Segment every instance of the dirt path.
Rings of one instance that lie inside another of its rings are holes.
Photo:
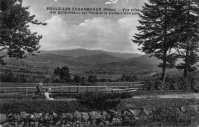
[[[135,96],[132,98],[137,99],[146,99],[149,98],[147,99],[160,98],[164,98],[162,99],[167,98],[171,98],[172,100],[172,98],[187,99],[199,99],[199,93],[188,93],[186,94],[175,94],[161,95],[156,95],[142,96]]]

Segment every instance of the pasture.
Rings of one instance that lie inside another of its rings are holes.
[[[6,114],[15,113],[19,113],[23,111],[28,113],[43,112],[51,113],[49,112],[62,113],[73,113],[76,111],[83,112],[100,111],[96,108],[98,104],[102,104],[94,101],[100,102],[108,99],[105,97],[113,97],[117,99],[119,98],[117,105],[112,109],[119,112],[119,111],[127,109],[133,109],[131,110],[136,111],[144,109],[148,112],[153,112],[153,110],[161,111],[148,115],[156,119],[151,121],[150,119],[145,120],[141,115],[139,116],[140,120],[144,120],[141,123],[148,126],[153,126],[155,123],[165,121],[164,125],[186,126],[190,124],[186,116],[182,116],[183,122],[173,123],[177,121],[175,119],[170,121],[169,117],[176,117],[176,113],[174,109],[176,105],[176,107],[189,107],[189,105],[199,105],[198,99],[190,98],[158,98],[157,95],[170,95],[174,93],[177,94],[189,94],[193,91],[185,90],[159,90],[147,91],[141,89],[143,83],[137,82],[133,82],[117,83],[112,82],[108,83],[95,83],[99,85],[91,86],[83,86],[71,84],[47,83],[44,84],[44,90],[47,88],[52,88],[52,97],[56,100],[50,101],[42,99],[34,99],[36,88],[37,83],[1,83],[0,92],[0,112]],[[96,105],[91,107],[86,104],[81,102],[82,101],[77,98],[82,96],[84,94],[82,93],[91,92],[97,93],[106,89],[108,88],[115,89],[134,89],[141,88],[136,91],[129,94],[125,94],[115,93],[113,91],[102,98],[98,99],[100,100],[91,99],[99,96],[92,96],[87,98],[87,102],[91,102],[90,104],[96,103]],[[168,105],[172,107],[172,110],[167,110]],[[165,112],[169,116],[168,118],[164,116]],[[113,98],[111,103],[116,103]],[[144,98],[135,98],[138,96],[142,97]],[[156,113],[161,116],[156,117]],[[185,114],[190,116],[190,114],[184,113]]]

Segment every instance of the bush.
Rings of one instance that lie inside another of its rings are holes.
[[[142,87],[143,89],[148,91],[153,90],[194,90],[194,92],[198,91],[197,88],[198,90],[196,83],[197,85],[197,78],[195,76],[191,75],[186,78],[180,77],[175,77],[167,76],[164,83],[163,84],[159,77],[152,77],[147,79]]]
[[[94,92],[86,92],[88,93],[80,94],[78,95],[77,98],[82,103],[88,106],[93,109],[107,109],[105,110],[115,108],[121,101],[121,99],[125,99],[126,98],[131,97],[131,94],[127,93],[110,93]]]

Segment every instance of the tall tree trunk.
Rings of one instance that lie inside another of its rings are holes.
[[[165,50],[163,56],[163,60],[162,73],[162,78],[161,76],[162,82],[165,82],[165,78],[166,68],[166,58],[167,52]]]
[[[165,11],[165,15],[164,19],[165,17],[164,26],[164,35],[163,50],[163,60],[162,73],[162,77],[161,77],[163,84],[165,81],[165,75],[166,69],[167,57],[166,59],[167,55],[167,43],[166,45],[167,41],[167,0],[165,0],[165,9],[164,7]]]
[[[189,28],[190,22],[189,22],[190,8],[190,0],[188,0],[188,5],[187,20],[187,30],[186,31],[188,35],[187,38],[186,43],[185,41],[186,47],[185,61],[184,74],[184,78],[187,78],[189,67],[190,66],[189,61],[189,45],[190,37],[188,33],[189,33]]]
[[[184,74],[184,78],[186,78],[188,73],[188,69],[189,65],[188,66],[189,58],[188,60],[189,54],[188,56],[189,53],[188,48],[187,46],[186,51],[185,61]],[[188,42],[189,41],[185,42],[188,43]],[[187,43],[187,45],[188,45],[188,44]]]

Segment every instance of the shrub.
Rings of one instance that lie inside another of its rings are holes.
[[[163,84],[159,77],[153,77],[146,79],[144,84],[142,88],[145,90],[149,91],[152,90],[191,90],[191,89],[195,91],[193,92],[197,92],[198,90],[196,83],[197,85],[197,77],[192,75],[191,75],[186,78],[182,77],[178,77],[172,76],[174,77],[168,76],[167,76],[164,83]]]
[[[127,93],[110,93],[94,92],[86,92],[88,93],[80,94],[78,95],[77,98],[82,103],[88,106],[93,109],[107,109],[105,110],[115,108],[121,101],[121,99],[125,99],[126,98],[131,97],[131,94]]]

